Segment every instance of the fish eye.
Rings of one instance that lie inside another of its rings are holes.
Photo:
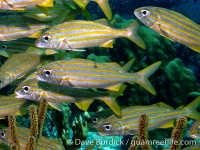
[[[106,131],[112,130],[111,129],[112,125],[106,124],[104,125],[103,126]]]
[[[0,131],[0,134],[1,138],[5,138],[6,134],[5,131]]]
[[[43,73],[46,77],[49,77],[52,73],[53,72],[49,69],[45,69],[44,68]]]
[[[22,88],[25,93],[28,93],[30,89],[29,86],[23,86]]]
[[[147,10],[141,10],[142,16],[144,16],[144,17],[148,15],[149,13],[149,11]]]
[[[92,120],[92,121],[94,124],[98,123],[98,118],[97,117],[93,117]]]
[[[7,49],[7,45],[3,44],[1,47],[3,48],[1,49],[5,49],[3,50]]]
[[[46,43],[50,41],[51,37],[49,34],[45,34],[42,36],[42,40],[45,44]]]

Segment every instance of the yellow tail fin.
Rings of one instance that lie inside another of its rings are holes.
[[[148,79],[149,75],[150,76],[158,69],[162,62],[160,61],[159,61],[155,63],[142,70],[136,73],[140,76],[140,79],[135,82],[137,83],[143,87],[148,91],[154,95],[156,95],[156,92],[153,86]]]
[[[78,102],[75,103],[78,108],[84,111],[87,111],[89,107],[94,100],[86,100]]]
[[[126,35],[127,39],[128,38],[140,47],[144,49],[146,49],[146,45],[145,43],[138,33],[138,31],[140,27],[139,23],[138,23],[136,19],[134,22],[130,24],[127,28],[128,32]]]
[[[122,115],[121,112],[120,108],[116,101],[116,98],[121,95],[122,95],[124,91],[126,88],[126,86],[124,85],[122,86],[121,87],[118,92],[110,91],[108,92],[108,96],[106,97],[101,97],[100,99],[104,101],[116,114],[116,115],[120,116]]]
[[[93,0],[98,3],[99,6],[102,10],[108,19],[111,19],[112,17],[112,12],[109,4],[109,0]]]
[[[200,105],[200,96],[199,96],[189,104],[182,109],[184,109],[189,112],[187,114],[189,115],[187,117],[191,118],[195,120],[196,120],[200,119],[200,113],[196,110]]]

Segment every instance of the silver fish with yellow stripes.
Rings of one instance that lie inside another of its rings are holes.
[[[73,21],[68,21],[61,24],[55,26],[51,28],[42,34],[36,41],[36,46],[40,48],[50,48],[54,49],[71,50],[77,50],[78,48],[95,47],[99,46],[102,47],[112,48],[113,46],[114,39],[120,37],[124,37],[128,38],[142,48],[145,48],[146,46],[144,42],[138,33],[138,28],[139,30],[140,26],[137,21],[135,21],[129,25],[126,29],[115,29],[111,28],[108,26],[98,22],[93,21],[75,20],[71,20]]]
[[[30,80],[23,82],[15,89],[15,93],[17,98],[22,98],[39,101],[40,100],[44,98],[48,100],[50,102],[56,103],[57,102],[65,102],[74,103],[81,109],[85,111],[86,111],[95,98],[104,101],[117,115],[121,115],[121,112],[119,107],[115,100],[116,98],[122,94],[125,89],[125,86],[122,86],[118,92],[110,92],[112,91],[106,92],[100,92],[89,89],[69,88],[68,88],[61,86],[40,81],[36,79],[30,79]]]
[[[117,135],[122,135],[137,134],[138,130],[138,119],[139,115],[143,114],[147,114],[149,116],[149,120],[148,129],[151,130],[157,128],[164,128],[173,127],[173,123],[175,118],[185,116],[196,120],[200,118],[200,113],[196,110],[200,104],[200,96],[199,96],[192,102],[183,108],[181,110],[180,107],[176,109],[161,102],[159,103],[148,106],[134,106],[128,107],[122,110],[122,114],[121,118],[119,118],[114,115],[111,116],[107,119],[100,125],[98,129],[98,133],[102,136]]]
[[[0,55],[6,57],[12,56],[13,54],[22,53],[23,53],[28,50],[27,49],[31,47],[35,47],[35,39],[29,38],[21,38],[19,39],[10,41],[6,41],[0,42]],[[56,54],[58,52],[52,49],[40,49],[43,54],[48,55]]]
[[[31,70],[38,66],[40,64],[40,60],[41,54],[40,54],[36,52],[28,52],[24,53],[21,53],[13,55],[7,59],[5,63],[1,66],[0,71],[0,89],[11,83],[19,78],[23,76]]]
[[[122,68],[121,66],[116,63],[99,63],[85,59],[81,59],[75,58],[76,59],[67,60],[55,61],[46,65],[43,66],[37,70],[37,78],[42,81],[48,82],[59,85],[76,88],[103,88],[117,91],[123,82],[135,82],[139,84],[151,93],[155,95],[156,95],[156,92],[153,87],[148,78],[151,75],[158,69],[161,64],[161,62],[159,61],[140,71],[135,73],[129,73]]]
[[[200,138],[200,119],[196,121],[195,121],[191,127],[189,131],[189,135],[193,138]]]
[[[1,16],[0,23],[0,41],[6,41],[13,40],[24,37],[35,38],[39,37],[42,31],[42,29],[47,28],[51,26],[51,24],[47,22],[46,23],[38,21],[34,19],[22,16],[10,15],[6,15],[8,16]]]
[[[0,96],[0,119],[2,119],[9,115],[13,114],[18,115],[23,115],[27,113],[25,111],[26,107],[27,107],[32,104],[36,104],[36,102],[34,101],[30,101],[28,100],[15,98],[15,97],[14,93],[13,95],[7,96]]]
[[[57,140],[50,139],[43,136],[39,136],[41,137],[38,140],[37,147],[36,145],[36,150],[65,150],[65,149],[61,143]],[[16,127],[17,135],[19,141],[20,149],[25,150],[26,148],[26,144],[28,143],[30,136],[30,129],[21,127]],[[9,146],[11,146],[13,143],[11,137],[10,131],[7,127],[0,130],[0,142],[5,144]]]
[[[147,26],[155,31],[161,35],[171,40],[176,41],[187,46],[193,50],[199,52],[200,52],[200,26],[185,16],[175,11],[157,7],[143,7],[136,9],[134,12],[135,16],[143,23]]]
[[[53,0],[1,0],[0,5],[0,9],[5,10],[24,10],[30,8],[34,8],[36,6],[51,7],[53,7]]]

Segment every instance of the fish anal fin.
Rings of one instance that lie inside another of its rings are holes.
[[[105,42],[106,43],[101,44],[101,47],[109,48],[113,48],[114,39],[112,39]]]
[[[26,114],[26,108],[21,108],[20,110],[15,113],[15,115],[21,115],[19,116],[24,115]]]
[[[174,120],[171,120],[171,121],[164,124],[159,127],[160,128],[164,128],[162,129],[167,128],[174,127]]]
[[[33,34],[28,37],[30,38],[37,38],[41,35],[42,31],[41,29],[40,31],[38,31]]]
[[[44,1],[44,2],[39,4],[38,6],[49,7],[53,7],[53,0],[48,0]]]
[[[75,103],[78,108],[84,111],[87,111],[89,107],[94,100],[86,100],[78,102]]]
[[[48,102],[49,105],[55,109],[59,111],[62,111],[63,104],[62,103],[58,103]]]
[[[77,5],[83,9],[85,9],[87,5],[89,2],[88,0],[83,0],[85,1],[81,0],[73,0]]]
[[[0,56],[9,57],[9,54],[4,50],[0,50]]]
[[[119,90],[122,85],[123,84],[117,84],[115,85],[110,86],[103,88],[105,89],[113,91],[119,91]]]

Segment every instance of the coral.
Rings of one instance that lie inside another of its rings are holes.
[[[16,120],[14,115],[10,115],[8,118],[9,124],[10,133],[12,142],[13,144],[12,149],[14,150],[15,149],[16,150],[20,148],[19,140],[17,136],[16,124]]]
[[[172,139],[170,144],[172,145],[170,147],[169,150],[179,150],[181,145],[180,143],[182,139],[182,135],[185,128],[187,124],[187,118],[185,117],[180,117],[176,119],[176,125],[173,130],[172,133],[171,139]]]
[[[36,142],[37,144],[36,139],[34,136],[31,136],[27,144],[26,149],[29,150],[36,150]]]
[[[140,146],[141,146],[143,150],[151,150],[151,148],[149,144],[148,143],[148,122],[149,124],[148,116],[144,114],[142,115],[140,115],[138,121],[138,132],[139,140],[141,144]]]
[[[138,145],[136,144],[138,140],[138,136],[133,136],[131,142],[130,146],[129,146],[128,150],[137,150],[138,149]]]
[[[30,105],[29,108],[30,112],[31,128],[30,126],[31,132],[30,136],[32,137],[32,136],[36,138],[37,141],[38,139],[38,119],[37,110],[35,105]]]

